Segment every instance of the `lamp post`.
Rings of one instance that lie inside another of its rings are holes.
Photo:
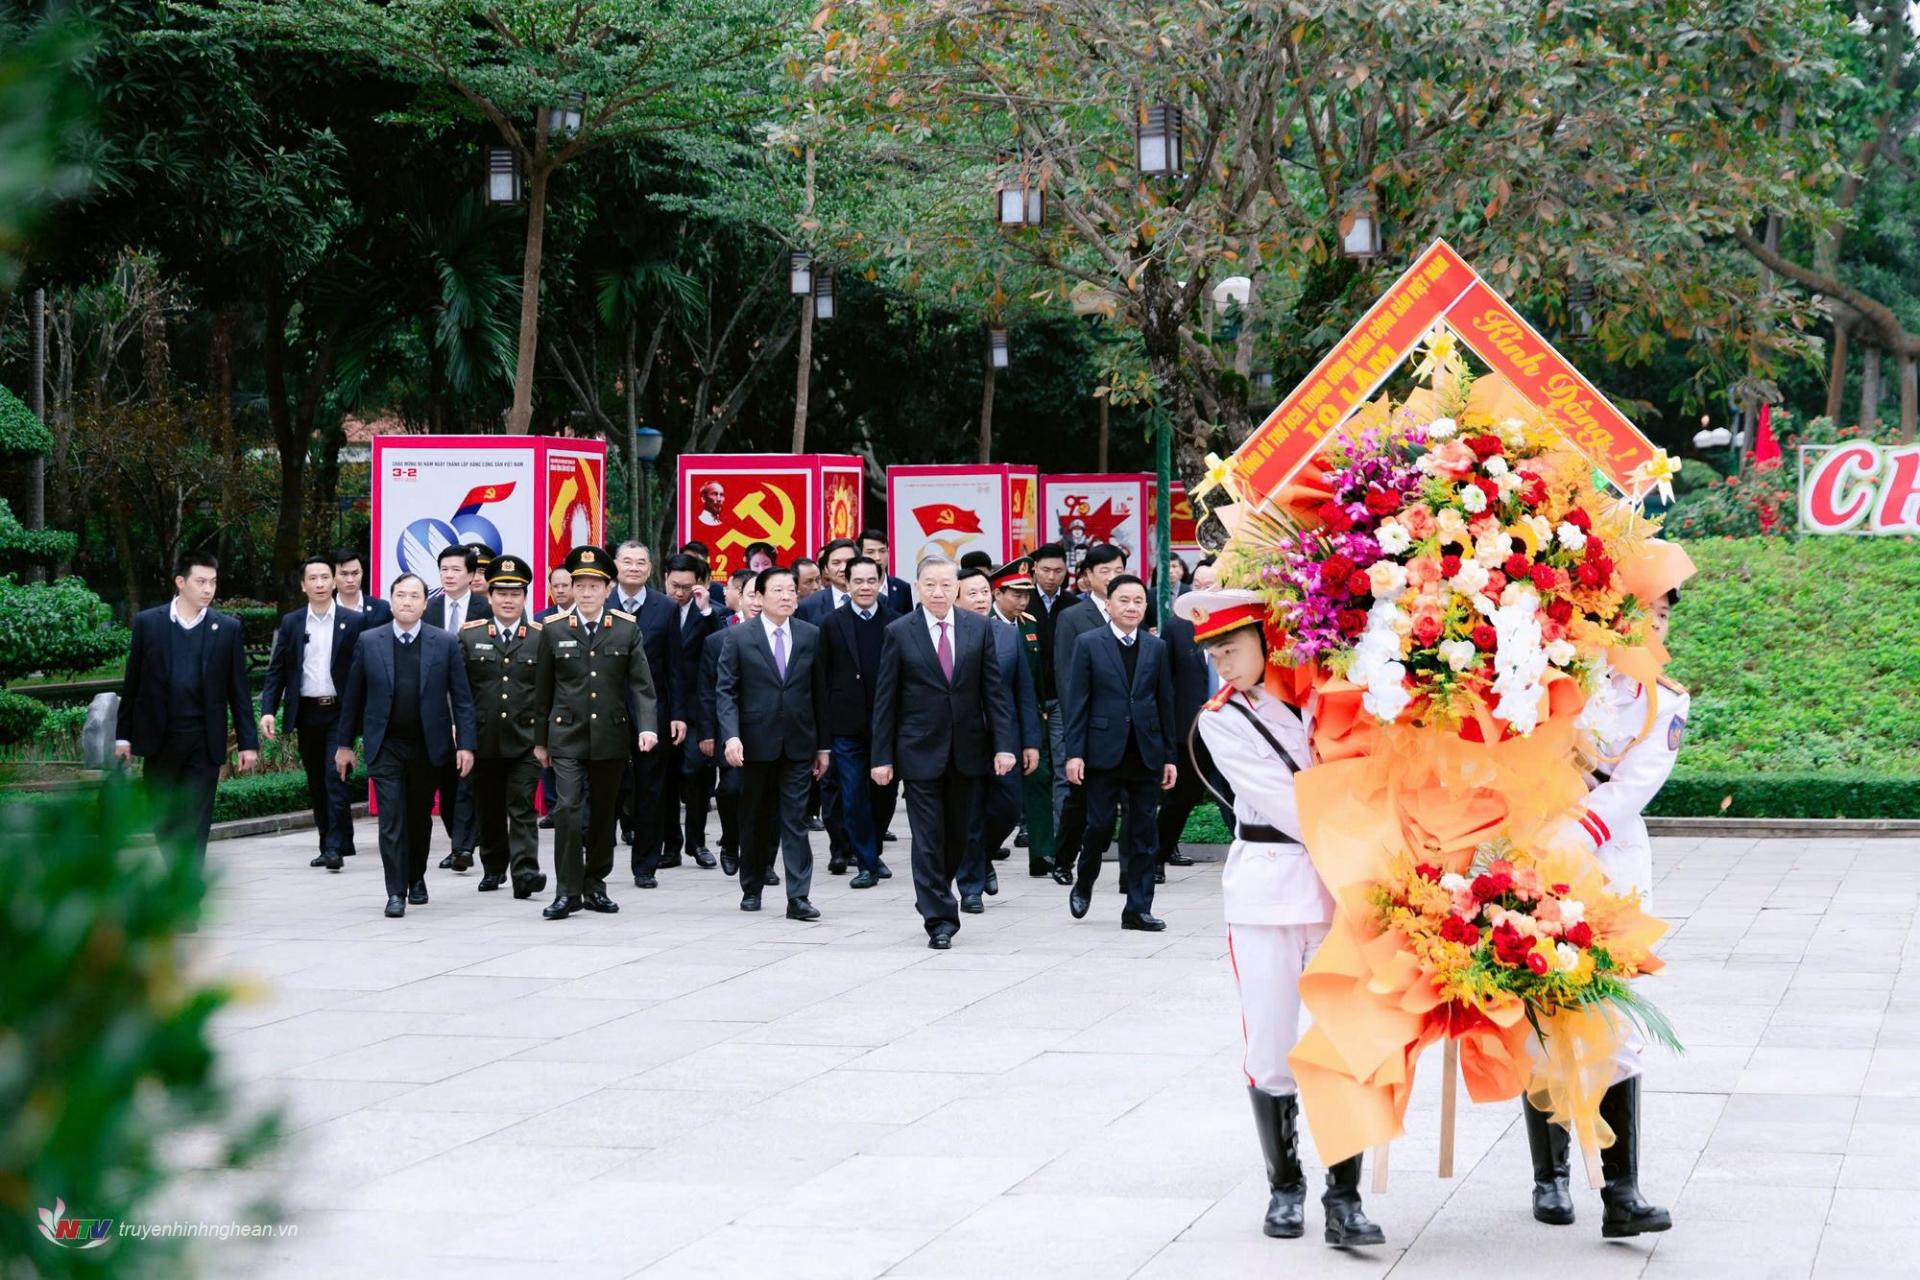
[[[1143,176],[1178,177],[1182,171],[1182,134],[1183,116],[1180,107],[1167,103],[1158,103],[1144,109],[1136,123],[1136,167]]]
[[[1350,194],[1339,217],[1337,228],[1340,251],[1343,256],[1363,261],[1369,261],[1380,256],[1382,251],[1382,237],[1375,197],[1369,189]]]
[[[652,523],[651,471],[664,446],[664,435],[659,430],[644,426],[635,426],[630,443],[630,518],[634,537],[651,540],[653,536]]]
[[[834,319],[836,304],[834,273],[830,268],[824,268],[813,272],[813,287],[812,294],[815,319],[822,321]]]
[[[1040,226],[1044,223],[1045,207],[1044,190],[1024,175],[1018,181],[999,187],[995,194],[996,221],[1002,228],[1017,228],[1025,226]]]
[[[523,198],[523,179],[517,156],[510,147],[492,147],[487,150],[486,174],[483,190],[486,203],[490,205],[506,205],[522,203]]]
[[[572,91],[565,95],[559,103],[549,109],[549,134],[563,139],[571,138],[579,132],[583,123],[585,95],[580,91]]]

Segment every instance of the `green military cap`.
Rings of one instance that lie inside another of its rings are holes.
[[[530,568],[524,560],[514,555],[501,555],[487,566],[486,575],[489,586],[527,587],[531,580]]]
[[[572,549],[565,562],[565,567],[571,576],[578,577],[582,575],[597,576],[610,582],[613,578],[612,559],[603,548],[591,545],[581,545]]]
[[[474,556],[477,567],[484,570],[494,562],[495,552],[485,542],[473,541],[461,545]],[[489,578],[490,584],[493,579]]]

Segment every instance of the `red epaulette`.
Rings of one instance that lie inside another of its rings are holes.
[[[1203,710],[1216,711],[1224,707],[1234,692],[1233,685],[1224,685],[1204,704]]]

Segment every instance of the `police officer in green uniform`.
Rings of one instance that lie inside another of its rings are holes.
[[[524,559],[504,554],[490,562],[486,577],[493,616],[467,621],[458,635],[474,699],[478,738],[473,778],[483,870],[479,891],[495,891],[511,876],[515,898],[525,899],[545,888],[548,880],[538,867],[538,829],[532,794],[541,769],[532,752],[540,718],[537,683],[538,654],[542,624],[524,616],[531,571]]]
[[[558,802],[555,824],[557,895],[542,915],[560,920],[581,909],[609,913],[619,909],[605,894],[606,877],[611,871],[621,778],[634,743],[642,753],[658,749],[658,732],[654,685],[636,619],[630,614],[605,608],[614,566],[612,557],[600,546],[579,546],[565,562],[573,580],[575,608],[566,618],[555,617],[541,630],[538,649],[536,705],[541,709],[534,738],[536,758],[555,771]],[[584,811],[588,826],[583,850],[578,827]]]
[[[1016,627],[1020,648],[1031,669],[1036,691],[1045,688],[1050,675],[1042,651],[1038,622],[1027,612],[1034,588],[1031,557],[1022,556],[991,572],[990,579],[994,594],[993,622]],[[1022,805],[1028,841],[1029,875],[1036,878],[1049,875],[1053,868],[1054,840],[1052,813],[1053,764],[1050,758],[1048,734],[1042,731],[1038,765],[1022,777]],[[1040,700],[1040,713],[1044,721],[1049,700]]]

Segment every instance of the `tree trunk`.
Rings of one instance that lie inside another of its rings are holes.
[[[222,467],[217,501],[220,525],[216,553],[224,565],[233,554],[234,526],[240,515],[237,511],[238,451],[233,418],[233,350],[234,308],[227,304],[216,310],[213,320],[209,356],[209,378],[214,414],[215,445]]]
[[[268,412],[279,457],[279,500],[271,565],[271,588],[282,605],[291,608],[296,596],[294,589],[295,568],[301,556],[301,539],[305,502],[305,467],[309,442],[299,427],[286,383],[286,325],[290,306],[277,289],[268,299],[263,348],[263,370]]]
[[[1900,439],[1903,444],[1910,444],[1916,439],[1916,417],[1920,410],[1920,390],[1916,389],[1914,356],[1911,351],[1903,349],[1898,356],[1897,361],[1900,395]]]
[[[1175,475],[1196,478],[1205,472],[1204,448],[1193,428],[1198,419],[1193,391],[1188,381],[1181,350],[1181,316],[1178,309],[1177,288],[1159,259],[1150,257],[1142,274],[1142,338],[1151,374],[1161,397],[1159,410],[1167,414],[1173,439],[1173,459]]]
[[[1097,398],[1098,412],[1098,426],[1096,460],[1096,471],[1104,473],[1108,470],[1109,438],[1110,396],[1100,394]]]
[[[1862,430],[1871,433],[1877,425],[1881,395],[1881,374],[1882,352],[1878,346],[1869,346],[1865,352],[1859,422]]]
[[[814,319],[814,300],[810,294],[801,300],[801,309],[795,414],[791,451],[796,454],[805,453],[807,418]]]
[[[528,186],[528,219],[523,261],[521,310],[513,403],[506,428],[511,435],[528,432],[531,415],[531,396],[538,337],[538,309],[546,207],[550,169],[538,161],[533,167]],[[542,112],[539,133],[544,142],[546,113]]]
[[[626,449],[629,477],[629,527],[635,531],[633,535],[647,541],[652,535],[641,528],[641,461],[639,457],[637,430],[638,426],[636,353],[637,327],[630,318],[625,330],[625,345],[622,363],[622,383],[625,401]]]
[[[978,446],[979,462],[984,464],[991,461],[992,445],[992,422],[996,375],[996,370],[990,358],[986,365],[981,406]]]
[[[1831,346],[1829,376],[1825,409],[1825,416],[1831,421],[1837,423],[1842,412],[1847,369],[1850,330],[1846,325],[1836,322]]]

